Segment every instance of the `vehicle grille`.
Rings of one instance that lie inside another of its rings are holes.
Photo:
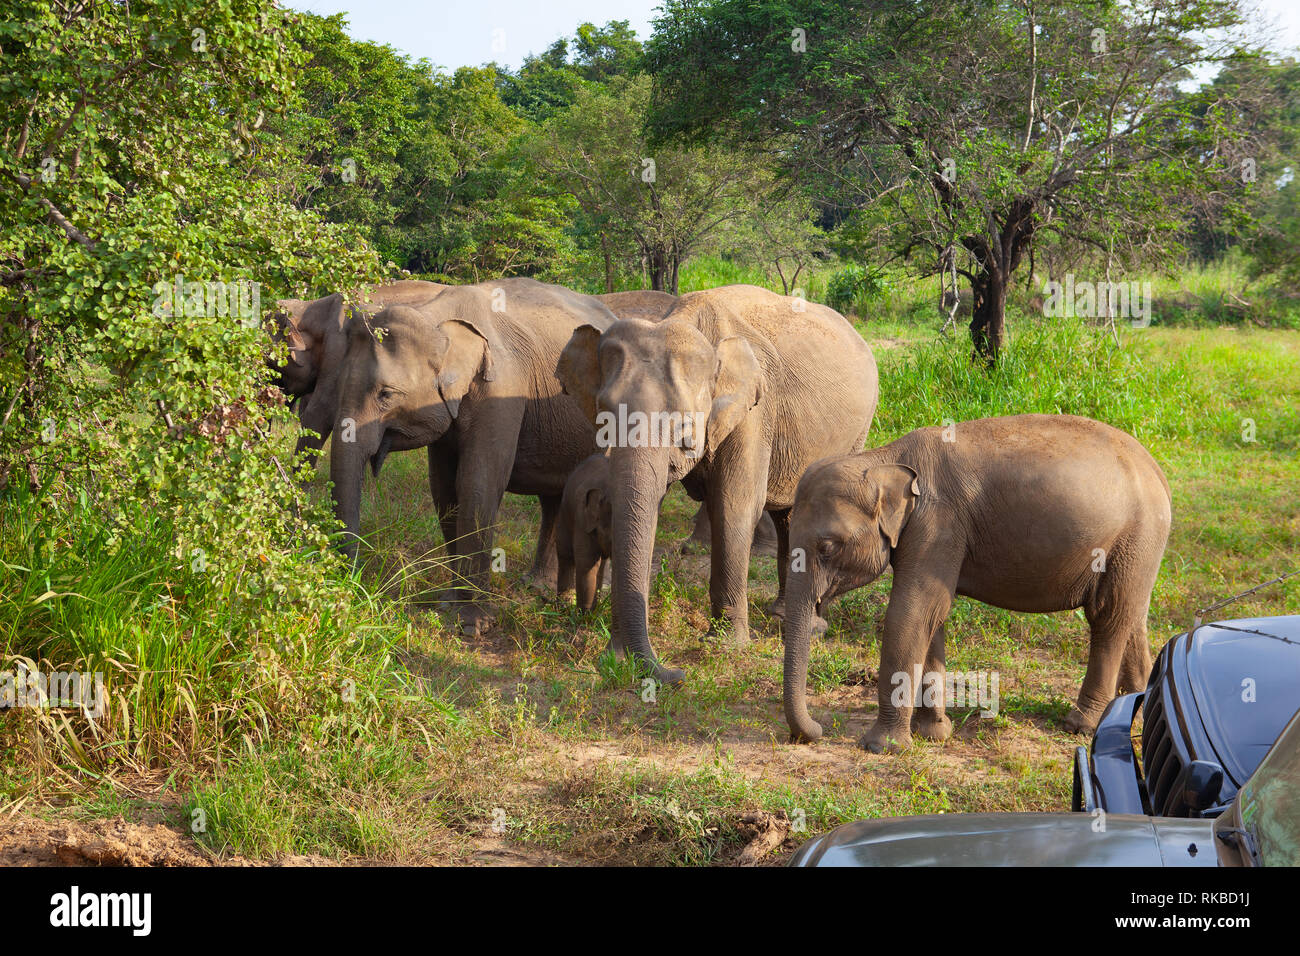
[[[1168,660],[1160,660],[1146,691],[1143,707],[1142,752],[1144,774],[1151,814],[1167,816],[1173,808],[1173,787],[1183,768],[1182,756],[1176,746],[1170,724],[1176,717],[1167,710],[1166,702]],[[1162,649],[1161,658],[1167,657]]]

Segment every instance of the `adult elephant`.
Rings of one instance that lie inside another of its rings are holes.
[[[312,300],[289,299],[277,300],[275,317],[277,324],[276,337],[288,346],[287,362],[276,366],[278,387],[298,403],[298,413],[303,432],[299,437],[296,453],[308,450],[314,455],[329,437],[337,414],[339,387],[339,372],[346,349],[346,324],[357,313],[373,314],[391,304],[418,305],[429,301],[448,286],[422,280],[403,280],[370,288],[360,302],[349,303],[338,293]]]
[[[638,290],[602,294],[597,297],[620,319],[641,319],[653,322],[661,321],[675,306],[679,297],[666,292],[650,290]],[[702,552],[708,549],[712,537],[707,505],[702,502],[692,520],[692,532],[678,544],[683,553]],[[771,516],[764,512],[755,528],[752,553],[770,556],[776,555],[776,533]]]
[[[658,321],[667,315],[677,303],[678,297],[666,292],[651,290],[635,290],[603,294],[596,296],[619,319],[635,318],[650,321]]]
[[[590,425],[562,392],[553,372],[562,350],[577,327],[607,328],[615,318],[598,299],[529,279],[515,278],[447,288],[421,307],[388,306],[367,323],[349,323],[337,414],[331,446],[331,470],[337,513],[350,535],[349,552],[355,555],[362,476],[367,462],[377,474],[388,452],[428,446],[431,488],[446,541],[463,586],[453,589],[463,632],[477,633],[492,620],[485,605],[495,522],[505,492],[539,496],[543,514],[533,571],[554,564],[554,530],[565,482],[575,466],[597,449]]]
[[[818,604],[871,582],[892,565],[893,577],[881,644],[878,717],[861,744],[874,752],[906,748],[913,734],[940,740],[952,733],[944,702],[944,622],[957,594],[1016,612],[1054,612],[1082,607],[1092,632],[1087,668],[1078,701],[1064,723],[1070,732],[1091,731],[1119,685],[1135,691],[1144,687],[1151,667],[1146,614],[1171,524],[1171,491],[1161,468],[1141,444],[1120,430],[1090,419],[1061,415],[1019,415],[919,429],[883,447],[814,463],[799,483],[789,538],[806,560],[792,571],[785,639],[784,709],[793,740],[816,741],[822,729],[808,714],[805,697],[811,620]]]
[[[870,348],[841,315],[826,307],[741,284],[683,295],[666,318],[657,323],[634,319],[619,320],[606,329],[589,324],[576,328],[557,365],[557,378],[598,429],[598,440],[610,447],[614,551],[612,597],[615,624],[611,647],[617,654],[634,653],[653,665],[657,678],[676,683],[684,672],[661,666],[647,637],[650,571],[659,507],[669,485],[679,479],[693,499],[706,501],[712,521],[710,593],[713,618],[727,620],[733,642],[748,641],[747,577],[752,534],[762,511],[771,511],[778,535],[778,575],[783,596],[786,576],[789,513],[800,474],[815,459],[862,448],[878,401],[877,369]],[[633,422],[650,423],[649,431],[636,431]],[[616,424],[616,438],[610,441],[609,425]]]

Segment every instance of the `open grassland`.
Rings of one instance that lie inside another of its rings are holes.
[[[695,505],[676,487],[664,503],[651,605],[652,640],[666,662],[688,669],[686,685],[647,695],[633,672],[604,654],[610,627],[607,593],[590,616],[562,606],[527,581],[539,510],[534,500],[508,496],[498,532],[506,569],[494,577],[499,624],[479,638],[463,639],[439,616],[436,594],[448,582],[422,451],[391,455],[380,481],[366,480],[362,530],[373,545],[354,580],[341,582],[335,619],[299,619],[290,594],[254,607],[225,607],[208,595],[203,615],[166,600],[165,555],[134,552],[77,590],[95,592],[94,607],[46,597],[96,544],[47,532],[21,549],[6,537],[5,567],[54,567],[55,578],[10,599],[3,622],[77,636],[41,643],[45,659],[107,666],[137,704],[80,757],[71,742],[86,739],[26,715],[7,718],[0,741],[0,804],[90,818],[115,814],[182,824],[205,852],[259,859],[307,853],[343,860],[673,863],[779,862],[805,837],[862,816],[990,810],[1048,810],[1068,807],[1072,748],[1085,741],[1062,731],[1062,720],[1084,674],[1087,628],[1080,614],[1020,615],[958,599],[947,631],[949,669],[999,672],[1001,703],[996,718],[960,711],[953,739],[941,744],[920,741],[900,757],[869,755],[855,745],[874,713],[879,640],[890,577],[840,599],[829,611],[830,630],[813,648],[809,706],[827,734],[816,746],[788,745],[782,712],[780,624],[764,614],[777,585],[774,559],[758,555],[751,563],[752,644],[742,649],[708,643],[707,555],[681,553]],[[881,365],[882,398],[871,442],[883,443],[919,426],[1022,411],[1073,412],[1106,420],[1135,434],[1163,465],[1173,489],[1175,522],[1149,618],[1153,651],[1188,625],[1196,608],[1296,567],[1300,544],[1300,335],[1250,327],[1121,329],[1121,344],[1080,325],[1013,318],[1007,359],[991,374],[969,363],[967,340],[899,321],[856,320]],[[1300,613],[1300,584],[1292,580],[1233,605],[1224,615]],[[35,606],[65,608],[57,624],[33,618]],[[328,495],[322,465],[314,491]]]

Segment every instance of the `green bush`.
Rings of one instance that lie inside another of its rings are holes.
[[[237,568],[220,577],[195,564],[178,565],[174,552],[176,531],[163,519],[142,516],[133,528],[110,527],[87,495],[71,501],[55,521],[23,491],[0,500],[0,672],[65,670],[102,673],[107,709],[94,723],[75,711],[17,708],[3,724],[3,734],[34,758],[97,775],[114,769],[211,765],[228,753],[280,738],[301,744],[366,736],[393,720],[392,702],[403,693],[403,672],[391,662],[389,648],[406,634],[392,614],[336,568],[338,559],[329,553],[260,550],[241,556]]]

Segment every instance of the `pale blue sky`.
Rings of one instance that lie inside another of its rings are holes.
[[[583,21],[603,24],[612,20],[627,20],[643,41],[651,32],[650,21],[662,0],[434,0],[287,0],[287,6],[323,15],[347,12],[352,37],[390,45],[414,58],[424,57],[449,71],[461,66],[480,65],[492,60],[516,68],[529,53],[541,53],[558,38],[570,36]]]
[[[604,23],[611,20],[628,20],[643,40],[651,33],[650,23],[662,0],[287,0],[288,6],[324,15],[347,12],[352,37],[390,45],[414,58],[424,57],[447,70],[494,61],[516,68],[527,54],[543,52],[557,38],[571,35],[580,22]],[[1294,50],[1300,46],[1300,0],[1246,0],[1249,6],[1259,6],[1264,17],[1271,24],[1263,34],[1276,48]]]

